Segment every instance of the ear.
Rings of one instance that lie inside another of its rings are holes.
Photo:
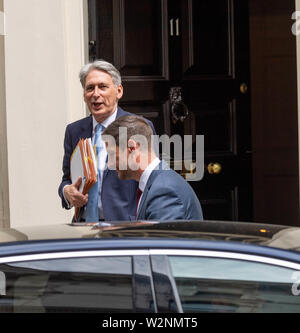
[[[130,139],[128,140],[128,144],[127,146],[130,153],[135,151],[139,148],[139,144],[134,140]]]
[[[119,85],[117,89],[117,99],[120,100],[122,98],[123,94],[123,86],[121,85]]]

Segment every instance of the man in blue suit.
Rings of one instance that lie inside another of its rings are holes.
[[[157,220],[161,221],[172,220],[203,220],[201,205],[195,193],[189,184],[177,173],[168,167],[167,163],[158,159],[152,142],[153,134],[152,128],[143,118],[136,116],[124,116],[119,118],[109,126],[102,134],[103,139],[106,143],[108,155],[108,167],[116,170],[120,179],[126,181],[133,179],[139,182],[138,197],[137,195],[138,206],[136,214],[136,220]]]
[[[62,180],[58,191],[62,201],[63,208],[69,209],[73,207],[81,208],[78,221],[112,220],[116,221],[121,220],[131,220],[135,218],[136,204],[135,198],[138,184],[135,180],[121,181],[118,177],[116,171],[105,169],[107,157],[104,143],[104,147],[98,157],[98,162],[101,166],[101,170],[98,182],[95,186],[98,186],[97,203],[93,206],[96,213],[91,215],[89,212],[92,200],[89,202],[90,191],[87,195],[83,195],[79,190],[82,180],[81,178],[71,181],[70,168],[70,159],[73,152],[78,143],[79,139],[92,138],[92,142],[94,143],[99,124],[102,130],[109,126],[114,120],[125,115],[131,115],[118,107],[118,101],[123,97],[123,90],[120,73],[112,64],[102,60],[98,60],[84,66],[80,73],[80,80],[84,90],[84,99],[92,115],[68,125],[66,129],[64,143],[63,174]],[[153,127],[151,121],[149,125]]]

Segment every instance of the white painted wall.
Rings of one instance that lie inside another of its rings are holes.
[[[62,175],[63,142],[65,127],[69,122],[82,118],[86,113],[82,97],[82,91],[78,77],[78,72],[86,60],[87,50],[87,27],[87,5],[85,0],[4,0],[4,9],[6,20],[5,54],[7,136],[10,221],[12,227],[23,225],[40,225],[67,222],[71,219],[72,213],[62,209],[57,191]]]
[[[6,119],[6,107],[5,84],[5,63],[4,59],[5,47],[4,39],[5,31],[5,16],[3,10],[3,0],[0,0],[0,226],[6,227],[9,226],[9,196],[8,175],[7,152],[7,142]]]

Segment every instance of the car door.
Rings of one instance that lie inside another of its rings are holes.
[[[169,277],[173,285],[174,299],[177,299],[179,309],[183,312],[211,312],[246,313],[300,312],[299,286],[300,265],[292,262],[259,256],[227,252],[180,250],[151,250],[152,260],[165,254],[165,265],[171,273]],[[158,309],[161,306],[158,298]]]
[[[101,312],[111,313],[120,312],[154,312],[156,307],[153,297],[149,257],[142,251],[81,251],[39,254],[9,257],[0,259],[0,266],[2,286],[0,297],[0,312],[64,312],[86,313]]]

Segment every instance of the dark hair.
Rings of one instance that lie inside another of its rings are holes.
[[[147,121],[142,117],[134,115],[130,116],[124,116],[117,119],[112,123],[103,131],[102,135],[109,135],[113,137],[117,146],[120,146],[120,142],[124,142],[125,138],[127,141],[131,138],[137,135],[143,136],[147,140],[148,146],[148,150],[150,146],[151,148],[152,142],[153,130]],[[125,128],[127,129],[126,133],[120,132],[120,128]]]

